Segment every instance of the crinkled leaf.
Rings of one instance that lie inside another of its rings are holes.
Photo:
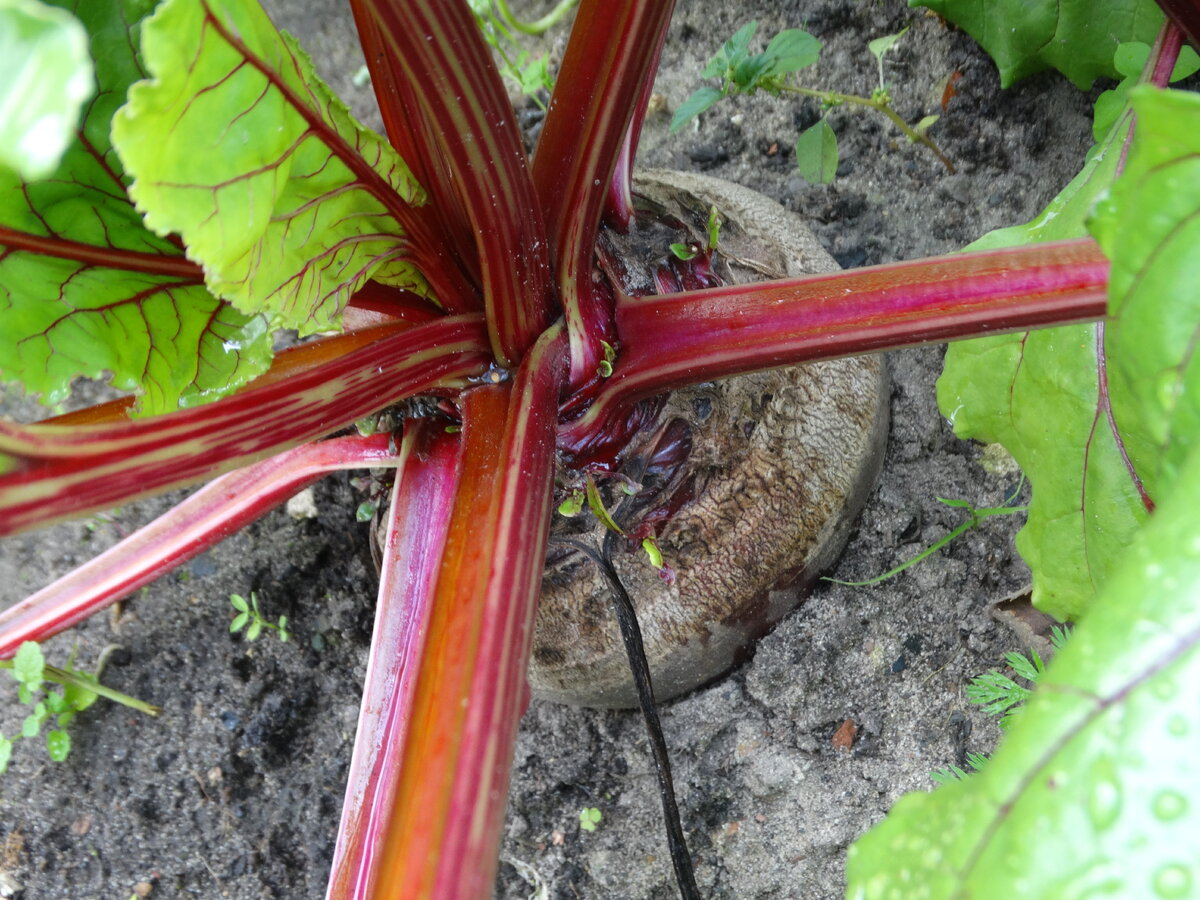
[[[1060,900],[1065,897],[1192,898],[1200,888],[1195,839],[1200,832],[1200,771],[1195,764],[1196,739],[1200,729],[1200,517],[1200,456],[1194,454],[1172,493],[1139,537],[1063,650],[1040,678],[1033,697],[982,772],[930,792],[903,796],[884,822],[850,848],[847,897],[853,900],[971,898],[975,900]]]
[[[52,715],[59,715],[69,710],[69,706],[63,693],[57,690],[52,690],[47,693],[45,697],[45,701],[47,708]]]
[[[38,702],[34,707],[33,712],[25,717],[22,724],[21,734],[23,738],[34,738],[39,732],[43,723],[47,717],[48,713],[44,702]]]
[[[747,57],[739,62],[731,71],[731,80],[742,90],[750,90],[757,86],[761,79],[773,71],[773,60],[765,53],[759,53]]]
[[[403,258],[407,248],[397,216],[424,197],[405,165],[379,136],[359,126],[315,74],[309,59],[290,37],[278,33],[257,3],[240,0],[166,0],[142,28],[143,55],[153,79],[137,83],[113,123],[114,142],[134,180],[130,191],[153,231],[182,234],[191,258],[202,263],[209,289],[248,314],[265,313],[275,325],[294,327],[306,334],[335,327],[348,297],[370,278],[418,288],[420,279]]]
[[[804,179],[815,184],[828,184],[835,178],[838,164],[838,148],[836,136],[828,122],[823,118],[800,134],[795,145],[796,168]]]
[[[1002,444],[1015,458],[1034,486],[1028,521],[1017,538],[1017,546],[1033,572],[1034,602],[1042,609],[1062,619],[1078,616],[1145,518],[1145,509],[1101,402],[1097,325],[1081,325],[1022,334],[1011,334],[951,344],[938,386],[938,404],[960,437]],[[1082,170],[1039,216],[1027,224],[994,231],[974,243],[970,249],[984,249],[1074,238],[1085,234],[1085,222],[1097,200],[1112,183],[1132,118],[1126,109],[1104,140],[1090,151]],[[1129,423],[1121,422],[1123,439]]]
[[[719,88],[705,87],[694,91],[677,109],[670,123],[670,130],[675,133],[682,128],[686,123],[708,109],[725,95]]]
[[[1106,338],[1109,357],[1109,381],[1115,420],[1132,437],[1127,443],[1132,461],[1155,497],[1170,490],[1173,477],[1200,437],[1200,361],[1194,352],[1200,332],[1200,281],[1197,277],[1197,262],[1200,258],[1200,95],[1142,87],[1131,93],[1138,126],[1124,173],[1098,207],[1091,229],[1112,263],[1110,279],[1110,321]]]
[[[0,378],[18,381],[49,405],[66,399],[73,378],[109,376],[117,389],[140,393],[141,412],[163,412],[228,392],[266,369],[272,348],[264,320],[242,314],[211,296],[203,287],[199,270],[188,263],[175,245],[148,232],[125,194],[123,171],[109,141],[110,120],[130,84],[142,75],[136,55],[137,21],[153,7],[151,0],[127,0],[123,3],[79,2],[72,5],[90,34],[100,92],[89,106],[80,132],[52,179],[24,186],[14,174],[0,172],[0,332]]]
[[[84,102],[92,95],[94,88],[86,31],[71,14],[35,0],[3,0],[0,4],[0,163],[30,181],[52,174],[74,134]]]
[[[965,30],[989,52],[999,68],[1002,86],[1006,87],[1019,79],[1050,67],[1056,68],[1084,91],[1099,77],[1118,77],[1113,65],[1113,55],[1119,43],[1127,41],[1152,42],[1164,18],[1153,0],[1106,0],[1100,4],[1092,0],[910,0],[910,6],[926,6]]]

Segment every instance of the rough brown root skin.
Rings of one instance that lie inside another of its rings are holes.
[[[888,382],[882,357],[865,357],[786,368],[694,387],[672,394],[658,420],[685,419],[691,427],[693,446],[687,466],[696,483],[695,498],[674,516],[658,537],[665,560],[677,573],[675,584],[665,584],[639,551],[623,554],[614,562],[637,608],[657,699],[670,699],[723,674],[746,654],[755,641],[796,605],[812,579],[836,559],[879,474],[888,427]],[[603,707],[636,706],[636,696],[604,582],[590,561],[573,555],[546,568],[529,677],[535,696],[567,703]],[[735,280],[754,280],[756,271],[789,275],[830,271],[837,268],[799,218],[758,194],[729,183],[693,175],[654,173],[637,188],[683,221],[703,222],[712,203],[723,217],[720,248]]]

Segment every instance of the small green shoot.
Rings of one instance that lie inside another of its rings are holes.
[[[694,92],[678,107],[669,127],[673,133],[724,98],[740,94],[750,95],[762,91],[776,96],[785,93],[815,98],[820,102],[823,113],[844,103],[872,109],[886,117],[913,142],[922,144],[933,152],[951,174],[955,167],[927,133],[938,117],[928,115],[915,127],[910,126],[893,109],[891,91],[884,80],[884,56],[895,47],[908,29],[872,40],[867,45],[877,62],[878,82],[870,97],[804,87],[791,83],[789,75],[816,63],[823,45],[817,38],[799,29],[789,29],[779,33],[761,53],[752,54],[749,48],[757,28],[757,22],[752,21],[737,31],[722,47],[702,72],[703,78],[721,78],[721,88],[703,87]],[[820,121],[800,134],[795,145],[798,172],[810,183],[829,183],[835,178],[838,162],[837,138],[823,115]]]
[[[975,508],[965,500],[936,498],[940,503],[953,508],[961,508],[967,510],[969,518],[946,535],[915,556],[882,574],[863,581],[846,581],[823,576],[822,580],[848,586],[869,586],[884,581],[917,564],[935,553],[968,531],[978,526],[984,519],[995,516],[1010,515],[1028,510],[1025,505],[990,508]],[[1020,487],[1013,492],[1014,496],[1019,493]]]
[[[355,515],[356,521],[362,523],[371,521],[378,509],[378,504],[375,500],[369,499],[361,502],[356,508]]]
[[[230,624],[229,629],[230,633],[237,633],[245,629],[245,638],[252,643],[260,636],[265,628],[277,632],[280,642],[287,642],[292,635],[287,629],[287,615],[281,615],[276,625],[262,616],[256,593],[251,591],[249,602],[239,594],[230,595],[229,602],[237,614]]]
[[[64,669],[46,663],[40,645],[29,640],[22,644],[11,660],[0,660],[0,668],[8,669],[18,684],[18,700],[32,709],[23,721],[20,734],[11,739],[0,735],[0,775],[6,770],[12,756],[15,740],[36,738],[53,718],[55,727],[47,728],[45,742],[51,761],[62,762],[70,755],[71,738],[66,729],[77,714],[88,708],[101,696],[151,715],[158,715],[159,708],[99,684],[101,665],[94,674],[73,669],[73,653]],[[59,685],[62,690],[46,689],[47,682]]]
[[[585,493],[581,490],[577,489],[572,491],[569,497],[560,504],[557,510],[560,514],[566,517],[573,517],[579,514],[582,510],[585,500]]]
[[[887,93],[887,87],[884,79],[883,66],[883,56],[893,48],[910,28],[906,27],[899,32],[871,40],[868,44],[868,49],[877,60],[878,74],[878,84],[877,91]]]
[[[653,537],[643,538],[642,547],[652,565],[657,569],[662,569],[664,564],[661,551]]]
[[[573,516],[581,512],[584,500],[596,518],[609,530],[622,535],[626,533],[616,522],[605,507],[592,474],[586,476],[586,486],[585,491],[576,490],[558,506],[558,512],[565,516]],[[665,564],[661,550],[658,546],[655,538],[651,535],[642,539],[641,546],[651,565],[662,574],[672,572]],[[636,492],[635,485],[621,484],[620,489],[631,496]]]
[[[1016,676],[1030,683],[1030,687],[1019,684],[1012,677],[993,669],[973,679],[966,687],[966,694],[969,701],[982,707],[985,713],[1000,717],[999,726],[1006,731],[1028,699],[1045,669],[1045,664],[1036,650],[1030,650],[1028,655],[1016,652],[1005,653],[1005,661]],[[981,771],[989,759],[986,755],[970,751],[967,755],[968,770],[955,766],[931,772],[932,781],[939,785],[962,779],[975,772]],[[1055,625],[1051,631],[1051,643],[1055,650],[1062,650],[1070,634],[1065,628]]]
[[[604,357],[597,366],[597,374],[602,378],[607,378],[611,376],[613,372],[613,363],[616,358],[616,352],[614,347],[606,341],[601,341],[604,352]]]
[[[706,226],[707,238],[707,247],[701,247],[697,242],[677,242],[669,245],[670,252],[679,259],[683,261],[689,261],[703,254],[707,255],[712,253],[717,248],[721,223],[717,207],[713,205],[710,209]]]
[[[682,261],[689,261],[695,258],[700,254],[701,250],[698,244],[681,242],[677,242],[669,244],[669,250],[674,256]]]
[[[708,239],[708,249],[710,252],[716,249],[718,245],[721,223],[719,216],[719,212],[716,206],[712,205],[710,208],[706,228]]]
[[[988,757],[984,754],[969,751],[966,756],[967,769],[956,766],[951,766],[944,769],[936,770],[931,773],[931,777],[935,784],[941,785],[965,778],[969,775],[981,771],[988,761]]]
[[[588,832],[595,832],[602,819],[602,814],[599,808],[585,808],[580,811],[579,816],[581,830]]]
[[[532,100],[544,113],[547,109],[540,96],[541,91],[552,91],[554,81],[549,71],[549,58],[544,54],[533,56],[521,47],[515,32],[531,35],[539,35],[561,20],[575,5],[576,0],[562,0],[550,13],[533,22],[523,22],[514,16],[506,0],[468,0],[471,10],[487,44],[492,47],[499,59],[499,68],[501,75]]]
[[[617,524],[605,507],[592,475],[588,474],[586,480],[586,499],[589,507],[598,520],[608,529],[622,535],[626,533]]]
[[[993,669],[971,680],[966,689],[966,695],[970,701],[982,707],[984,712],[1000,718],[1000,728],[1007,729],[1034,689],[1018,683],[1011,677],[997,670]],[[1045,669],[1045,664],[1036,650],[1031,650],[1028,655],[1016,652],[1005,653],[1005,662],[1016,676],[1035,686]],[[1067,639],[1067,632],[1057,625],[1051,632],[1051,643],[1057,649],[1061,649]]]

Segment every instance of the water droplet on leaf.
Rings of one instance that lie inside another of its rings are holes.
[[[1154,877],[1153,886],[1155,893],[1161,898],[1178,898],[1186,896],[1190,891],[1192,884],[1192,876],[1187,867],[1179,864],[1169,864],[1160,868]]]
[[[1092,822],[1097,830],[1106,830],[1116,822],[1121,810],[1121,792],[1112,774],[1111,764],[1106,763],[1096,767],[1093,784],[1088,799],[1088,812]]]
[[[1163,821],[1170,821],[1178,818],[1186,812],[1188,804],[1186,798],[1178,792],[1173,790],[1163,790],[1155,796],[1152,806],[1154,816]]]

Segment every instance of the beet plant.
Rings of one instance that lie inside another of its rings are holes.
[[[28,32],[84,27],[91,49],[58,82],[73,85],[94,64],[96,86],[77,125],[69,104],[11,136],[15,172],[0,175],[0,373],[53,405],[67,396],[74,378],[106,376],[127,398],[32,424],[0,423],[0,533],[11,534],[201,480],[210,484],[124,543],[0,615],[0,657],[64,629],[190,558],[333,469],[393,467],[374,639],[328,897],[479,897],[491,891],[515,727],[526,702],[525,674],[552,513],[556,466],[599,472],[629,446],[657,395],[692,383],[788,364],[1103,317],[1112,258],[1114,320],[1089,327],[1094,423],[1137,421],[1143,428],[1116,450],[1121,491],[1170,492],[1184,512],[1197,484],[1187,453],[1192,286],[1174,268],[1145,291],[1150,312],[1124,303],[1167,256],[1184,269],[1198,182],[1173,175],[1196,156],[1195,97],[1129,90],[1140,123],[1125,175],[1094,221],[1095,242],[1080,230],[1095,194],[1076,186],[1048,233],[1063,239],[826,275],[730,286],[710,280],[709,251],[671,264],[679,278],[660,293],[631,294],[607,243],[649,216],[632,195],[630,169],[671,4],[613,0],[581,2],[534,155],[528,159],[504,87],[469,6],[444,0],[351,0],[388,137],[364,130],[317,79],[305,54],[250,0],[135,0],[63,3],[74,20],[27,0],[0,13],[37,22]],[[1100,660],[1084,627],[1038,690],[1093,709],[1065,717],[1058,746],[1072,746],[1088,724],[1157,692],[1154,676],[1195,656],[1194,597],[1182,597],[1196,543],[1185,514],[1163,512],[1129,555],[1164,592],[1161,632],[1143,637],[1133,625],[1104,624],[1135,660],[1105,649],[1103,671],[1070,672],[1066,657]],[[913,865],[936,867],[936,886],[961,882],[957,822],[935,836],[901,814],[856,852],[852,891],[895,897]],[[1178,48],[1178,33],[1165,29],[1137,80],[1164,84]],[[1043,587],[1064,564],[1045,565],[1041,591],[1055,613],[1078,614],[1091,604]],[[1114,565],[1151,506],[1139,493],[1125,535],[1099,553]],[[47,166],[41,133],[66,126],[70,142],[57,167]],[[1089,165],[1122,159],[1131,120],[1121,104],[1119,133]],[[989,350],[1010,363],[1043,337],[1032,332]],[[363,435],[353,424],[398,408],[400,427]],[[1058,480],[1016,452],[1034,480],[1034,508]],[[999,756],[980,777],[1033,785],[1042,770],[1011,776]],[[54,73],[72,56],[37,54],[30,38],[30,71]],[[273,354],[272,334],[290,328],[309,340]],[[1104,365],[1106,342],[1124,334],[1136,348]],[[1104,588],[1125,599],[1134,576],[1114,574]],[[1031,729],[1041,709],[1036,695],[1012,739]],[[1058,424],[1059,408],[1041,406],[1029,418]],[[1091,537],[1091,499],[1073,529]],[[1049,780],[1039,801],[1049,810],[1061,781]],[[1182,808],[1195,810],[1200,791],[1181,792]],[[993,809],[980,841],[1001,831]],[[1054,360],[1036,369],[1042,382],[1060,369]],[[1163,870],[1168,889],[1190,874]],[[1186,700],[1196,679],[1173,681]]]

